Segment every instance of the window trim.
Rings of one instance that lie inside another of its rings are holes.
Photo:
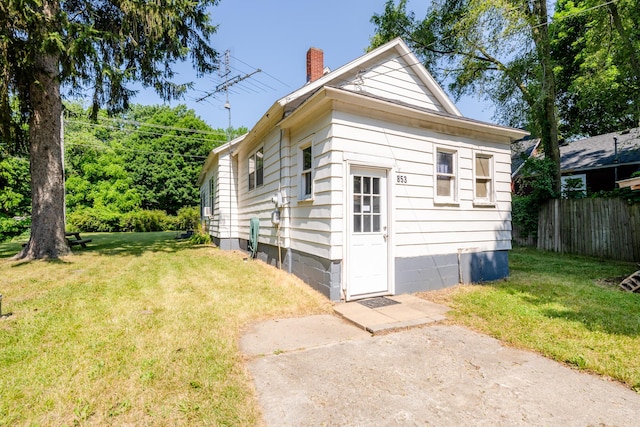
[[[215,177],[211,176],[209,180],[209,199],[210,197],[209,203],[211,210],[212,215],[213,215],[215,202]]]
[[[434,182],[434,203],[441,205],[459,205],[459,153],[457,149],[435,146],[434,167],[434,172],[433,176]],[[453,187],[451,190],[451,196],[438,195],[438,175],[453,177]],[[446,153],[452,155],[452,167],[453,171],[452,173],[438,172],[438,153]]]
[[[312,142],[308,142],[299,146],[299,171],[298,175],[299,189],[299,201],[309,201],[313,200],[314,196],[314,151]],[[310,151],[311,157],[310,161],[311,161],[310,167],[307,169],[304,168],[304,154],[308,148]],[[308,194],[306,191],[306,181],[308,175],[310,190]]]
[[[492,153],[474,152],[473,159],[473,197],[474,205],[485,206],[495,206],[495,155]],[[477,164],[477,158],[485,158],[489,160],[489,176],[482,176],[478,175]],[[478,196],[477,192],[478,188],[478,180],[480,179],[488,180],[489,186],[487,193],[487,197],[483,198]]]
[[[262,146],[255,150],[248,156],[247,161],[247,167],[248,191],[251,191],[255,189],[264,185],[264,147]],[[252,170],[252,160],[253,162],[253,173]],[[258,167],[259,162],[262,167]],[[258,160],[260,158],[260,163]]]
[[[205,190],[201,188],[200,195],[200,218],[202,219],[206,218],[204,216],[204,212],[205,208],[207,205],[207,200],[206,198],[207,194],[206,190]]]

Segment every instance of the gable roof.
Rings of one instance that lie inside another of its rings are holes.
[[[571,172],[583,170],[611,167],[616,165],[640,163],[640,128],[634,128],[625,131],[608,133],[572,142],[560,147],[561,161],[561,170],[564,172]]]
[[[396,38],[314,81],[309,83],[277,101],[283,107],[288,107],[286,112],[290,113],[323,86],[330,86],[350,88],[367,93],[375,92],[376,83],[393,74],[397,74],[398,70],[410,70],[415,84],[421,85],[429,92],[424,94],[433,97],[435,106],[442,112],[455,116],[462,116],[459,110],[402,39]],[[391,100],[404,100],[400,93],[394,94],[387,92],[385,97]]]
[[[206,159],[198,177],[196,183],[199,187],[203,183],[205,179],[209,169],[214,163],[216,157],[223,151],[231,149],[244,140],[246,133],[230,141],[212,149],[209,153]]]
[[[538,157],[540,154],[540,144],[541,140],[538,138],[533,139],[525,139],[516,141],[511,144],[511,172],[512,179],[519,174],[519,173],[527,159],[531,157]]]
[[[241,140],[234,142],[238,145],[249,144],[284,122],[317,94],[322,93],[328,100],[339,91],[349,95],[349,102],[362,106],[362,99],[369,99],[368,103],[377,103],[380,110],[380,103],[386,103],[405,113],[418,114],[421,120],[433,121],[434,128],[454,127],[464,134],[473,133],[485,138],[490,137],[499,137],[504,144],[529,134],[519,129],[505,127],[463,117],[453,102],[409,48],[399,37],[336,69],[307,84],[276,101]],[[229,144],[228,143],[211,152],[210,156],[215,156]]]

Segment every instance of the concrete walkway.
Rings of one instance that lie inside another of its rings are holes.
[[[395,296],[372,298],[353,302],[336,304],[334,308],[335,312],[345,319],[373,334],[377,334],[424,325],[443,320],[449,308],[444,306],[433,303],[414,296],[406,294]]]
[[[533,353],[506,347],[495,339],[455,326],[443,325],[428,319],[438,315],[439,306],[430,308],[429,315],[407,315],[383,308],[373,308],[372,320],[362,320],[367,313],[349,303],[336,306],[351,322],[332,314],[264,322],[253,325],[241,339],[240,346],[246,358],[248,371],[253,378],[266,426],[439,426],[479,425],[504,426],[636,426],[640,412],[640,395],[618,384],[599,377],[574,370]],[[424,319],[425,327],[409,328],[417,319]],[[371,329],[386,334],[374,335],[364,329]],[[421,311],[407,302],[401,302],[412,310]]]

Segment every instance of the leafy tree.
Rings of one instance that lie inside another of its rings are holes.
[[[550,49],[546,0],[435,0],[423,19],[417,19],[414,13],[406,11],[406,0],[401,0],[396,6],[393,0],[388,0],[383,13],[374,15],[371,20],[376,26],[376,34],[372,40],[372,47],[376,47],[395,37],[403,37],[414,51],[441,82],[449,82],[449,88],[456,97],[466,94],[483,96],[494,101],[502,121],[513,126],[525,126],[541,137],[546,157],[551,160],[554,192],[559,193],[560,181],[558,129],[555,105],[555,84]]]
[[[96,209],[114,214],[123,214],[139,209],[162,210],[174,215],[182,206],[199,205],[199,193],[195,183],[204,159],[212,148],[227,140],[225,129],[214,130],[183,105],[175,107],[133,105],[126,111],[109,118],[104,110],[99,111],[97,123],[87,119],[87,112],[80,104],[68,104],[66,110],[65,128],[67,208],[69,213],[82,209]],[[233,135],[246,132],[246,128],[231,130]]]
[[[135,209],[139,209],[141,205],[141,196],[133,187],[133,182],[125,168],[125,158],[114,149],[119,146],[119,142],[126,137],[126,133],[121,128],[88,121],[87,112],[80,104],[67,104],[66,113],[65,144],[66,206],[69,212],[84,207],[94,208],[95,207],[104,208],[117,213],[125,213]],[[106,118],[106,112],[102,110],[98,113],[98,118]]]
[[[29,213],[30,209],[29,163],[28,159],[18,156],[13,156],[9,155],[0,147],[0,242],[12,237],[17,236],[26,231],[29,224],[28,220],[24,218]],[[20,217],[23,219],[14,219],[14,217]]]
[[[196,116],[194,111],[182,105],[174,108],[163,106],[147,107],[135,106],[129,115],[137,121],[142,120],[132,133],[122,141],[123,149],[122,153],[126,167],[135,188],[142,198],[142,209],[161,209],[174,216],[181,207],[199,204],[199,189],[194,186],[204,160],[212,148],[226,141],[226,137],[222,131],[214,135],[208,125]]]
[[[126,86],[131,82],[139,82],[146,87],[153,87],[164,99],[172,99],[182,95],[189,85],[173,83],[172,64],[189,58],[200,75],[214,71],[217,53],[207,43],[217,28],[209,22],[207,7],[216,4],[217,0],[184,1],[116,0],[5,0],[0,3],[0,72],[3,76],[0,91],[0,119],[9,120],[10,126],[0,126],[4,141],[14,137],[27,121],[32,191],[32,225],[30,241],[17,258],[25,259],[56,258],[69,252],[64,235],[64,185],[61,140],[62,86],[72,94],[92,93],[92,112],[95,119],[100,105],[106,104],[108,110],[114,112],[126,108],[134,92]]]
[[[640,2],[636,0],[622,0],[604,3],[594,0],[561,0],[556,3],[556,10],[551,28],[552,32],[552,56],[556,65],[558,97],[558,107],[562,132],[568,137],[597,135],[637,126],[640,115],[640,30],[636,24],[640,18]]]

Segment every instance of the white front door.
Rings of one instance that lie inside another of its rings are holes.
[[[352,167],[350,171],[349,184],[349,240],[347,298],[354,299],[389,293],[388,269],[387,179],[387,171],[382,169]]]

